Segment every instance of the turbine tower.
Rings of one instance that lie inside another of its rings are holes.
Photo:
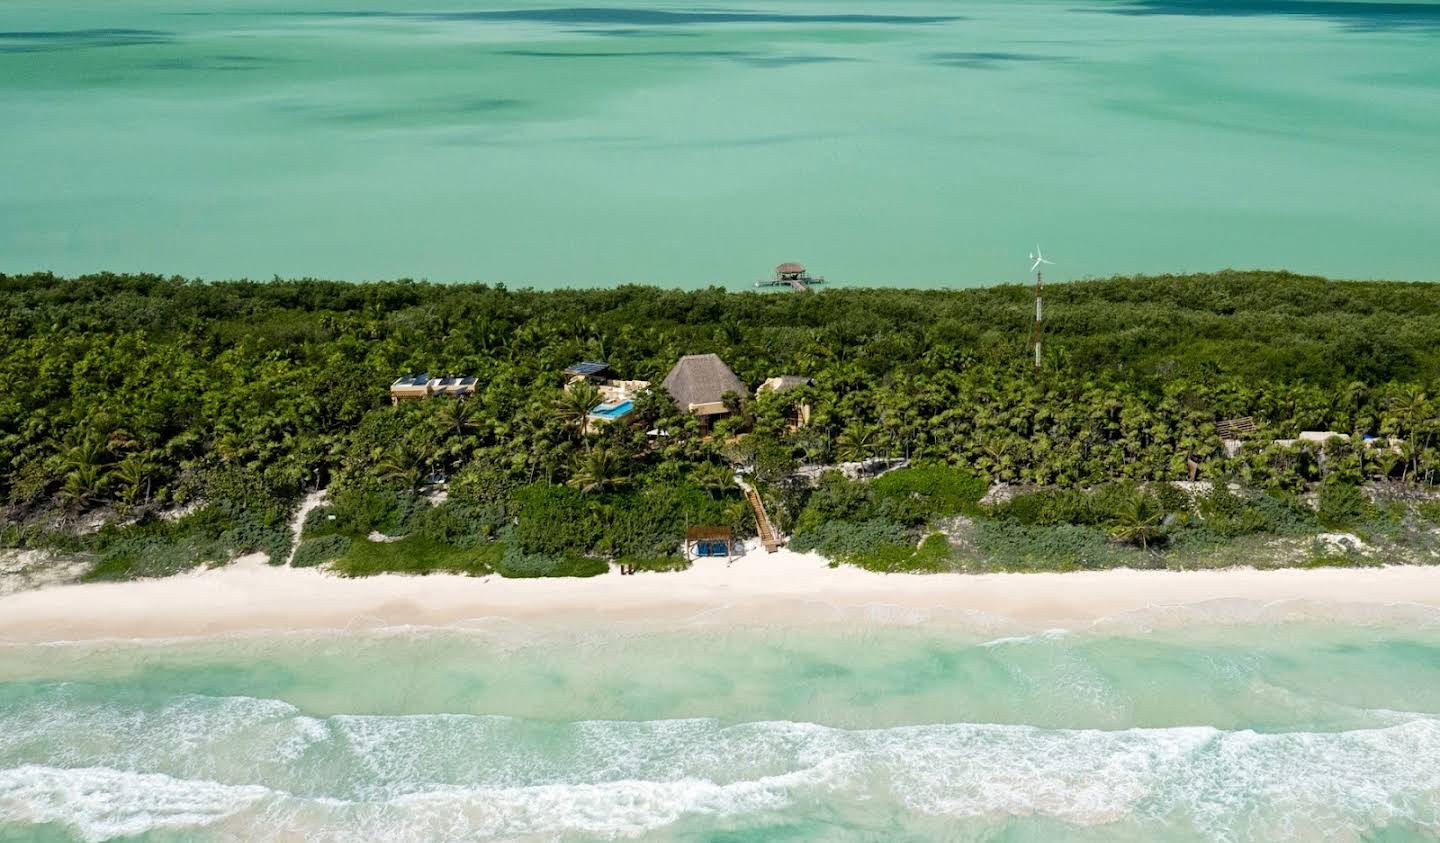
[[[1043,280],[1042,265],[1053,265],[1053,263],[1045,258],[1038,244],[1035,251],[1029,255],[1032,262],[1031,271],[1036,273],[1035,319],[1034,336],[1034,365],[1037,376],[1041,369],[1042,361],[1043,305],[1042,306]]]

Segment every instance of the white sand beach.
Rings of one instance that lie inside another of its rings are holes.
[[[844,566],[833,569],[817,554],[753,551],[733,561],[701,560],[685,573],[610,574],[594,578],[513,580],[446,575],[343,578],[317,570],[269,566],[257,555],[224,567],[158,580],[57,586],[0,597],[0,640],[25,642],[111,638],[161,638],[272,630],[330,629],[362,626],[441,625],[485,619],[566,620],[594,617],[622,620],[693,619],[721,609],[759,623],[786,623],[821,617],[831,610],[887,610],[922,618],[929,614],[993,619],[997,622],[1039,626],[1083,624],[1136,612],[1152,613],[1218,602],[1294,610],[1297,614],[1316,604],[1370,611],[1382,607],[1440,609],[1440,567],[1398,566],[1365,569],[1273,570],[1235,569],[1186,572],[1121,570],[1054,574],[884,575]]]

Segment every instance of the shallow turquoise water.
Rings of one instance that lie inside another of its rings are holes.
[[[1431,620],[1255,622],[1147,630],[1144,625],[1000,635],[963,625],[896,625],[858,619],[789,628],[727,625],[531,628],[502,623],[462,629],[267,636],[143,644],[119,643],[0,647],[0,840],[755,840],[1430,840],[1440,833],[1440,631]]]
[[[1266,0],[1029,0],[1023,3],[976,0],[749,0],[718,6],[660,2],[592,8],[492,0],[308,0],[304,4],[209,0],[6,0],[0,41],[0,270],[137,270],[223,276],[425,277],[578,286],[628,281],[745,286],[782,260],[802,260],[835,282],[929,285],[1021,280],[1035,240],[1056,258],[1055,279],[1121,272],[1286,267],[1344,277],[1437,278],[1431,239],[1440,211],[1440,4]]]

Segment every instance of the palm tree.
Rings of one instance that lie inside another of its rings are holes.
[[[437,418],[441,427],[458,437],[464,436],[467,432],[477,429],[481,426],[476,405],[469,399],[456,399],[443,402]]]
[[[407,491],[413,493],[419,490],[424,484],[428,457],[423,448],[412,443],[406,444],[386,454],[385,458],[377,465],[377,470],[382,479],[396,482]]]
[[[695,470],[693,476],[697,484],[711,493],[712,498],[718,499],[727,490],[735,487],[735,480],[733,472],[725,466],[713,463],[706,463]]]
[[[145,502],[149,502],[151,481],[156,468],[156,463],[148,453],[136,453],[128,456],[119,462],[112,471],[112,475],[121,485],[121,499],[127,504],[133,507],[142,496]]]
[[[812,434],[802,437],[798,444],[800,449],[804,455],[805,462],[813,465],[824,456],[827,446],[824,437]]]
[[[1142,549],[1148,549],[1149,543],[1163,536],[1165,513],[1153,497],[1137,489],[1128,499],[1121,503],[1112,515],[1111,536],[1117,540],[1132,544],[1138,544]]]
[[[567,485],[587,493],[603,491],[621,485],[629,479],[621,473],[623,469],[621,457],[617,452],[602,445],[579,456],[572,469],[572,475]]]
[[[79,508],[99,497],[101,490],[105,483],[109,458],[105,438],[90,430],[62,453],[61,460],[65,473],[64,484],[60,492],[61,497],[74,508]]]
[[[85,466],[99,467],[105,465],[108,461],[108,454],[105,439],[92,431],[84,434],[77,442],[66,449],[63,454],[63,460],[66,467],[72,470]]]
[[[602,398],[597,388],[586,381],[580,381],[567,388],[555,400],[555,415],[562,423],[575,428],[578,438],[582,436],[587,426],[589,414],[602,403]]]
[[[843,461],[863,461],[870,457],[877,446],[880,433],[879,429],[874,425],[858,421],[853,423],[842,432],[837,440],[837,454]]]
[[[59,493],[60,497],[74,509],[79,509],[99,496],[101,490],[104,484],[105,476],[99,465],[90,464],[80,464],[67,473]]]
[[[1408,473],[1419,473],[1419,456],[1429,443],[1428,434],[1424,443],[1416,441],[1422,429],[1430,419],[1431,408],[1428,394],[1420,385],[1410,384],[1390,399],[1390,407],[1403,425],[1409,453],[1411,457],[1405,471],[1401,474],[1404,481]]]

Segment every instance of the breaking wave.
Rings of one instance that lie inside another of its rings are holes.
[[[960,723],[853,731],[787,721],[730,724],[714,720],[552,722],[478,715],[310,716],[283,701],[235,697],[184,696],[152,708],[66,702],[62,694],[15,706],[0,716],[0,826],[55,823],[87,842],[185,828],[200,839],[273,839],[276,828],[294,829],[306,840],[483,840],[572,835],[627,839],[699,822],[722,821],[732,826],[857,812],[892,827],[938,818],[957,827],[994,828],[1015,818],[1041,818],[1074,827],[1185,831],[1201,839],[1347,840],[1388,825],[1440,830],[1440,720],[1428,715],[1384,712],[1383,726],[1345,731],[1263,733],[1190,727],[1103,731]]]

